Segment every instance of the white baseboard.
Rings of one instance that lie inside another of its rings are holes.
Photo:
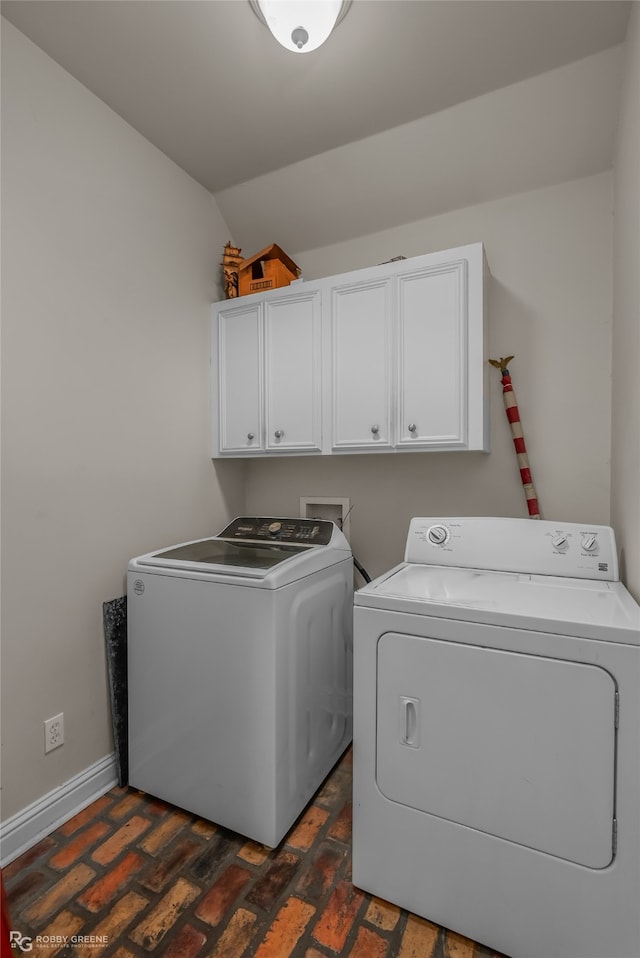
[[[95,800],[104,794],[118,782],[115,754],[113,753],[99,760],[94,764],[13,816],[0,824],[0,866],[4,866],[34,845],[44,837]]]

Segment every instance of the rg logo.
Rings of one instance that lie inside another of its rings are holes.
[[[18,931],[11,930],[10,933],[10,942],[13,949],[14,942],[22,952],[28,952],[32,950],[32,938],[23,935]]]

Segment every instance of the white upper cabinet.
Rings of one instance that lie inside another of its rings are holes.
[[[328,280],[330,291],[331,360],[326,371],[331,397],[332,453],[413,450],[488,450],[486,316],[486,269],[482,244],[382,265]]]
[[[332,352],[329,366],[332,401],[332,450],[367,451],[377,449],[390,449],[392,442],[392,344],[391,307],[391,279],[383,277],[379,279],[363,280],[333,286],[330,291],[330,307]]]
[[[261,316],[263,307],[255,302],[230,301],[235,304],[220,308],[217,314],[212,345],[214,378],[213,407],[215,416],[214,433],[216,444],[214,455],[226,454],[233,455],[249,454],[261,448],[264,432],[262,339],[263,335]]]
[[[305,284],[266,294],[254,294],[214,305],[212,337],[213,456],[252,456],[270,454],[321,453],[321,292],[316,286]]]
[[[467,260],[460,260],[445,265],[427,266],[398,276],[396,330],[397,370],[396,445],[401,448],[417,446],[462,448],[468,445],[467,416],[467,363],[468,343]]]
[[[294,295],[267,301],[264,305],[265,403],[265,449],[269,452],[321,452],[321,308],[321,295],[318,289],[311,291],[300,285]]]
[[[488,450],[487,273],[482,244],[478,243],[448,251],[403,260],[214,305],[212,341],[214,456],[324,454],[443,450]]]

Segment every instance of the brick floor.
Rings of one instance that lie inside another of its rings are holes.
[[[351,751],[346,753],[280,846],[273,851],[131,788],[114,788],[4,869],[13,928],[33,939],[33,958],[218,958],[503,958],[492,951],[355,888],[350,881],[351,793]],[[75,935],[82,939],[71,944],[68,939]]]

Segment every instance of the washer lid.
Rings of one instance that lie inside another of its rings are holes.
[[[197,571],[207,571],[260,578],[266,575],[277,566],[307,551],[309,546],[289,543],[263,542],[229,542],[219,538],[209,538],[186,543],[145,557],[140,564],[151,566]]]
[[[615,582],[445,567],[404,563],[356,592],[355,605],[419,614],[565,634],[640,645],[640,608],[620,582]]]
[[[349,544],[338,528],[330,521],[318,519],[263,517],[240,517],[233,520],[219,535],[177,544],[168,548],[131,559],[129,563],[129,570],[157,574],[273,589],[283,586],[340,562],[352,559]]]

